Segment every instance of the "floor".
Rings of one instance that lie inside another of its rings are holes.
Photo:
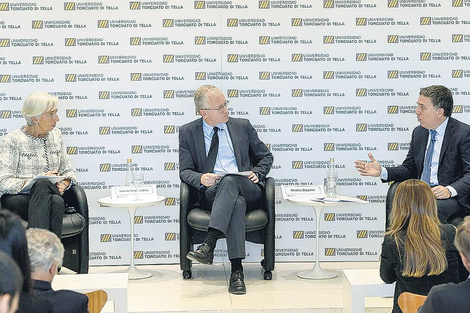
[[[338,272],[338,277],[326,280],[308,280],[297,277],[297,271],[313,269],[313,263],[277,263],[272,280],[268,281],[263,280],[263,273],[259,264],[250,263],[244,264],[245,280],[247,288],[247,295],[232,295],[228,293],[228,279],[230,272],[230,263],[222,263],[211,265],[193,264],[193,279],[183,280],[178,265],[143,265],[138,268],[154,274],[151,278],[129,281],[128,290],[128,311],[132,313],[143,312],[183,312],[218,313],[240,312],[244,313],[261,312],[276,312],[343,313],[343,306],[344,276],[341,269],[368,268],[376,268],[380,265],[376,262],[323,262],[321,267]],[[366,313],[391,313],[392,298],[366,298]],[[106,273],[124,269],[126,267],[103,266],[90,268],[90,273]],[[64,270],[60,275],[68,275]]]

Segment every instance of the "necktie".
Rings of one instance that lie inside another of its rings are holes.
[[[213,134],[209,151],[204,166],[204,173],[213,172],[214,166],[216,161],[219,143],[218,131],[218,127],[214,127],[213,129],[214,133]]]
[[[422,180],[430,185],[431,171],[432,156],[436,139],[436,134],[437,134],[436,130],[430,130],[431,134],[431,138],[426,152],[425,157],[422,176]]]

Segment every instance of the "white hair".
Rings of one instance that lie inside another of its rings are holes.
[[[25,100],[22,109],[22,113],[26,120],[28,125],[32,126],[33,124],[32,117],[38,117],[45,112],[53,111],[53,110],[57,109],[58,98],[40,90],[29,95]]]
[[[57,235],[50,231],[45,229],[35,228],[31,228],[26,231],[26,233],[28,248],[28,252],[30,260],[32,273],[38,270],[43,271],[48,271],[55,262],[57,262],[59,268],[61,266],[64,254],[64,248],[60,240]]]

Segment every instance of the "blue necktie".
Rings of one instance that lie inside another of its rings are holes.
[[[214,127],[213,130],[214,132],[212,137],[211,142],[210,148],[204,166],[204,173],[209,173],[213,172],[213,171],[217,156],[219,144],[218,129],[218,127]]]
[[[432,158],[434,147],[434,146],[436,139],[436,134],[437,134],[436,130],[430,130],[431,134],[431,138],[426,152],[425,157],[422,175],[422,180],[430,185],[431,185],[430,181],[431,177],[431,170]]]

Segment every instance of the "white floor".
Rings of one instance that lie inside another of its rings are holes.
[[[228,279],[230,272],[230,263],[223,263],[208,265],[193,264],[193,279],[183,280],[178,264],[172,265],[144,265],[137,268],[153,273],[153,277],[141,280],[130,280],[128,286],[128,311],[132,313],[143,312],[183,312],[194,311],[207,313],[218,312],[226,313],[231,312],[308,312],[315,313],[319,312],[338,313],[343,312],[343,294],[345,287],[342,269],[369,268],[378,268],[379,264],[375,262],[323,262],[321,267],[338,272],[338,277],[331,279],[318,281],[302,279],[297,277],[298,271],[312,269],[314,263],[277,263],[271,281],[263,281],[263,273],[260,265],[252,263],[244,264],[245,280],[247,287],[247,295],[232,295],[228,293]],[[391,312],[392,298],[366,298],[366,313],[380,313]],[[91,267],[89,272],[94,274],[111,272],[124,269],[126,267],[104,266]],[[60,275],[70,275],[66,271],[62,271]]]

